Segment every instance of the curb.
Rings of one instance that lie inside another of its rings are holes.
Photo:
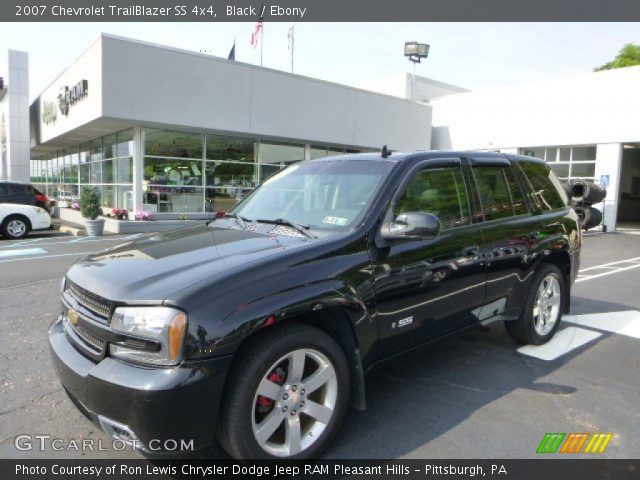
[[[53,229],[60,231],[61,233],[65,233],[74,236],[86,236],[86,232],[84,228],[77,228],[64,225],[59,225],[61,226],[57,226]]]

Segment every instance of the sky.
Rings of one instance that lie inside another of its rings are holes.
[[[417,66],[417,74],[470,89],[476,90],[546,78],[590,72],[593,68],[611,60],[626,42],[640,43],[640,23],[303,23],[295,23],[294,73],[353,86],[358,86],[375,79],[411,71],[413,65],[403,57],[404,41],[417,41],[431,44],[429,58]],[[30,56],[30,96],[33,100],[103,32],[194,51],[199,51],[226,58],[235,40],[237,61],[260,64],[260,48],[253,49],[249,43],[254,23],[150,23],[0,23],[0,50],[7,48],[28,51]],[[291,71],[291,58],[287,36],[291,24],[266,22],[264,28],[263,66],[286,71]]]

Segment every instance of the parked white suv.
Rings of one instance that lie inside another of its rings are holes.
[[[11,239],[19,239],[25,237],[31,230],[42,230],[49,229],[51,224],[51,218],[49,214],[45,209],[36,206],[7,203],[0,203],[0,233],[5,237]]]

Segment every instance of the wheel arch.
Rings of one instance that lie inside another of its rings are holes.
[[[542,259],[541,264],[552,264],[559,268],[563,276],[565,296],[564,297],[564,301],[562,313],[569,313],[571,304],[571,259],[567,250],[558,250],[553,252],[552,252]]]
[[[362,346],[356,331],[356,324],[358,320],[372,322],[363,303],[332,288],[325,291],[323,295],[306,296],[305,301],[290,303],[291,297],[288,304],[279,308],[271,308],[258,316],[253,316],[254,320],[245,324],[250,323],[257,326],[244,333],[233,353],[234,358],[228,373],[226,383],[232,379],[236,369],[257,343],[263,340],[277,330],[295,323],[308,325],[316,328],[328,334],[342,349],[348,362],[351,379],[351,389],[350,402],[351,406],[359,410],[364,410],[366,406]],[[254,319],[274,318],[273,322],[265,323]],[[273,305],[273,299],[267,303]],[[375,328],[373,322],[370,328]]]

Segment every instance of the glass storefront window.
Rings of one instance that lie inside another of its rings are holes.
[[[101,139],[97,139],[90,142],[90,157],[91,161],[98,161],[102,160],[103,157],[102,152],[102,139],[100,138]]]
[[[572,152],[572,161],[592,161],[596,159],[596,146],[585,146],[583,147],[573,147]]]
[[[260,163],[264,164],[287,165],[297,161],[304,160],[305,156],[305,149],[304,145],[272,142],[260,142],[259,149],[259,157]]]
[[[270,177],[282,169],[286,167],[285,166],[271,165],[260,165],[260,183],[262,183]]]
[[[551,168],[559,178],[568,178],[569,176],[569,172],[570,164],[568,163],[554,163],[556,164],[551,164],[549,165]]]
[[[172,213],[203,212],[203,187],[198,187],[147,185],[143,193],[143,210],[158,213]]]
[[[206,134],[206,159],[211,160],[232,161],[252,163],[255,162],[255,141],[251,139],[214,135]]]
[[[572,163],[571,173],[571,177],[594,177],[595,173],[595,163]]]
[[[116,146],[116,133],[103,137],[103,149],[104,159],[108,159],[117,157]]]
[[[151,156],[200,159],[203,157],[203,135],[198,133],[194,133],[145,128],[143,131],[144,139],[144,152],[145,156]]]
[[[101,164],[102,176],[101,183],[114,183],[114,160],[106,160],[97,163]]]
[[[144,162],[144,180],[151,184],[162,185],[171,185],[202,186],[202,166],[203,162],[200,160],[193,160],[170,158],[161,158],[145,157]]]
[[[115,160],[116,164],[116,183],[132,183],[133,179],[133,157],[125,157],[123,158],[119,158]]]
[[[115,148],[116,152],[116,157],[125,157],[133,155],[133,129],[128,129],[116,133],[116,144]]]

